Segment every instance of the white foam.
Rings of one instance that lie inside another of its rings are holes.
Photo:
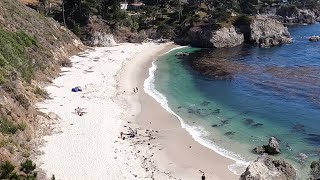
[[[227,150],[220,147],[210,141],[203,138],[201,137],[206,133],[203,128],[189,125],[184,122],[183,119],[172,110],[171,109],[168,104],[167,98],[162,94],[156,90],[154,82],[155,82],[155,72],[157,68],[156,64],[153,62],[151,67],[149,69],[149,76],[144,82],[144,88],[145,92],[155,99],[164,109],[178,118],[181,124],[181,127],[187,130],[193,138],[195,140],[204,146],[211,149],[217,153],[227,158],[234,160],[236,163],[228,166],[228,169],[232,172],[237,175],[240,175],[249,164],[249,162],[247,162],[239,155]],[[169,52],[171,51],[164,53],[165,54]],[[179,48],[174,48],[177,49]]]

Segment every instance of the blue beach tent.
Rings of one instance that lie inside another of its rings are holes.
[[[81,87],[77,86],[77,87],[72,88],[72,92],[81,92],[82,91]]]

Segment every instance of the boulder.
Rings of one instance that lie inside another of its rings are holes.
[[[261,155],[263,156],[258,157],[255,161],[251,162],[244,173],[242,173],[239,179],[242,180],[292,180],[296,179],[296,172],[292,165],[291,165],[282,159],[278,160],[275,160],[271,158],[266,154]]]
[[[280,146],[278,141],[277,141],[275,137],[271,137],[269,140],[269,141],[268,145],[258,146],[252,150],[254,151],[254,152],[259,154],[266,153],[270,155],[272,155],[277,154],[281,152],[280,150]]]
[[[287,27],[283,27],[285,26],[280,22],[274,19],[264,16],[260,15],[255,17],[250,25],[250,41],[251,43],[259,45],[261,47],[269,47],[292,43],[292,39],[290,34],[288,31]]]
[[[232,26],[228,28],[224,27],[219,29],[204,27],[205,28],[201,27],[196,26],[198,27],[193,27],[189,29],[188,36],[188,40],[190,44],[190,45],[198,47],[213,48],[214,48],[235,47],[243,43],[244,39],[244,38],[243,34],[240,34],[236,31],[234,26]]]
[[[258,154],[262,154],[265,153],[265,148],[262,146],[258,146],[254,148],[253,151]]]
[[[271,154],[269,155],[276,154],[280,153],[280,147],[279,143],[275,137],[271,137],[269,140],[269,141],[268,145],[264,146],[266,153]]]
[[[316,41],[320,41],[320,36],[311,36],[309,39],[309,41],[316,42]]]

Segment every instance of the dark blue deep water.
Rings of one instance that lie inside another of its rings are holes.
[[[299,172],[299,177],[304,178],[308,172],[308,168],[311,161],[319,158],[320,150],[320,42],[309,42],[308,37],[314,35],[320,35],[320,24],[315,25],[290,27],[289,30],[294,40],[293,44],[270,48],[260,48],[252,46],[244,46],[228,49],[216,49],[212,50],[198,49],[188,47],[181,49],[175,50],[163,56],[160,61],[156,62],[157,68],[155,75],[155,88],[167,98],[170,108],[192,127],[189,131],[197,131],[200,137],[213,144],[230,151],[231,156],[236,157],[234,154],[241,156],[242,160],[249,161],[254,160],[257,156],[250,151],[256,146],[267,144],[269,137],[274,136],[280,141],[282,153],[274,158],[284,158],[291,162]],[[200,60],[204,58],[211,61],[219,60],[228,71],[232,72],[232,78],[226,79],[209,79],[191,68],[189,62]],[[188,58],[179,59],[173,55],[179,52],[193,52]],[[298,158],[302,152],[309,157],[303,162]]]

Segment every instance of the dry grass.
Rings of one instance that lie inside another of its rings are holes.
[[[18,0],[21,2],[25,4],[28,4],[35,5],[39,3],[39,0]]]
[[[39,0],[18,0],[24,4],[29,5],[38,5],[39,4]],[[49,1],[53,4],[51,5],[57,5],[61,4],[62,0],[51,0]]]

